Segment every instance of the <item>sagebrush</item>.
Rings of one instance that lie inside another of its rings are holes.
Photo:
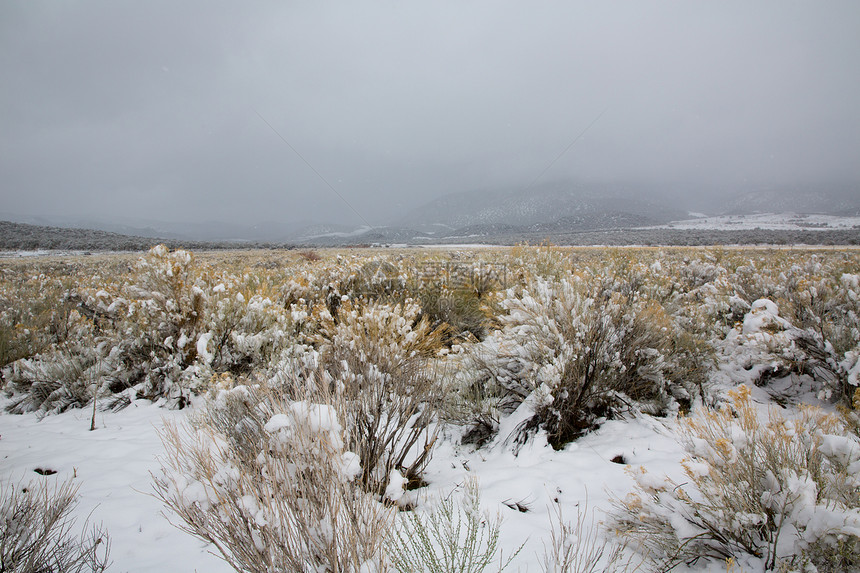
[[[616,533],[634,540],[649,551],[649,556],[658,570],[668,570],[682,563],[691,564],[701,560],[723,561],[751,556],[760,559],[766,570],[813,565],[820,571],[843,571],[860,567],[860,488],[855,477],[860,469],[860,442],[838,417],[813,408],[805,408],[797,419],[789,419],[773,409],[763,420],[745,387],[731,393],[731,401],[718,411],[706,410],[684,421],[684,440],[690,456],[682,463],[687,481],[680,483],[651,475],[641,468],[630,470],[637,483],[636,491],[617,503],[614,525]]]

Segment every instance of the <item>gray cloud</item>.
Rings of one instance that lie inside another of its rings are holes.
[[[817,184],[860,181],[857,153],[860,148],[860,77],[858,73],[860,5],[853,1],[683,2],[336,2],[104,2],[6,2],[0,5],[0,167],[3,210],[22,214],[128,216],[169,220],[214,219],[238,221],[316,219],[356,222],[356,217],[257,116],[258,111],[372,223],[445,192],[496,186],[525,186],[605,108],[605,116],[544,176],[549,179],[623,180],[729,190],[749,185]]]

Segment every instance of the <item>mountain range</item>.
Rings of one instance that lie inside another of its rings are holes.
[[[756,188],[733,194],[724,194],[718,202],[703,193],[650,185],[619,183],[547,182],[526,190],[512,187],[456,192],[434,198],[390,221],[373,227],[343,224],[269,221],[246,225],[213,221],[173,222],[127,220],[59,219],[24,217],[0,213],[0,220],[52,227],[91,229],[132,236],[181,242],[215,241],[238,245],[246,243],[295,244],[417,243],[448,242],[461,239],[471,242],[516,237],[529,239],[543,235],[552,236],[580,233],[649,228],[704,215],[740,215],[771,212],[860,216],[860,189],[855,185],[829,185],[814,189],[806,187]]]

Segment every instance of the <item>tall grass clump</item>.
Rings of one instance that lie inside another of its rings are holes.
[[[423,314],[429,317],[434,324],[445,325],[449,334],[448,345],[483,339],[494,324],[494,315],[498,310],[497,305],[498,295],[510,279],[508,265],[502,262],[478,260],[454,260],[444,261],[426,261],[418,265],[414,297],[420,302]]]

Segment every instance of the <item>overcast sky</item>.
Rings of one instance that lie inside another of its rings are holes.
[[[375,224],[432,196],[469,189],[527,185],[595,119],[600,118],[542,177],[547,180],[643,181],[729,190],[749,186],[860,180],[860,2],[802,0],[720,2],[587,1],[291,1],[135,0],[73,1],[4,0],[0,5],[0,212],[48,216],[134,217],[176,221],[198,219],[235,221],[312,219],[356,223],[362,222],[266,124],[270,123],[362,216]]]

